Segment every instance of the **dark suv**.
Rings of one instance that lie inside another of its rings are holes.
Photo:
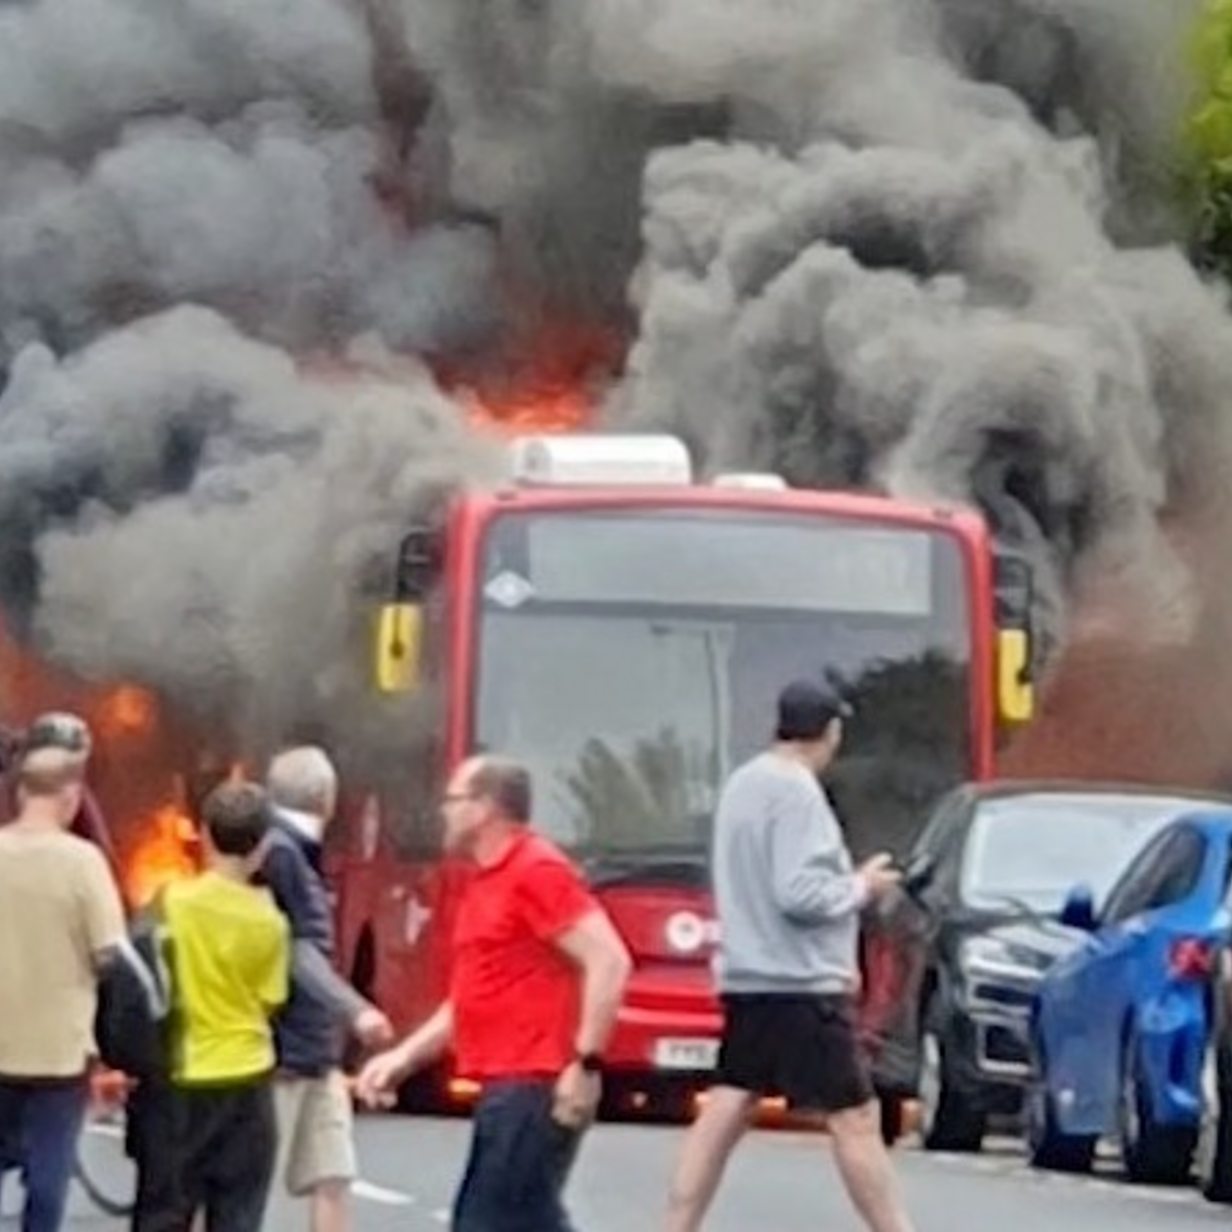
[[[866,997],[887,1008],[871,1042],[878,1088],[891,1123],[896,1102],[914,1096],[919,1098],[924,1143],[929,1150],[978,1151],[991,1115],[1019,1116],[1024,1088],[1030,1075],[1029,1018],[1036,987],[1051,964],[1083,940],[1083,934],[1058,923],[1067,890],[1078,881],[1090,885],[1098,901],[1127,863],[1156,830],[1193,803],[1191,795],[1120,786],[1023,782],[961,787],[946,796],[931,815],[908,860],[907,893],[888,908],[865,939]]]

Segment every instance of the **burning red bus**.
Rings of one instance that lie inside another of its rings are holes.
[[[407,1029],[424,1018],[447,988],[447,943],[463,871],[438,857],[437,803],[445,775],[463,757],[486,748],[522,759],[535,776],[536,823],[580,862],[630,947],[636,966],[607,1060],[613,1097],[675,1101],[696,1088],[714,1063],[720,1020],[708,970],[715,932],[706,883],[707,830],[719,787],[730,770],[766,743],[775,694],[790,679],[828,674],[855,706],[846,748],[831,784],[857,853],[884,846],[900,850],[931,802],[957,781],[991,775],[999,720],[1023,720],[1031,709],[1029,587],[996,587],[994,559],[984,522],[971,512],[846,493],[791,490],[774,476],[723,476],[706,485],[693,482],[686,449],[672,438],[571,435],[513,442],[511,480],[502,490],[460,495],[439,529],[416,528],[403,544],[396,601],[382,611],[377,670],[382,689],[426,691],[436,698],[439,720],[431,739],[407,740],[410,788],[367,799],[332,864],[344,967]],[[438,1073],[419,1092],[436,1100],[461,1088]]]

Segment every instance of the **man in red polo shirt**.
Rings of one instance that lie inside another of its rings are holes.
[[[459,1073],[482,1083],[469,1160],[454,1208],[453,1232],[570,1232],[561,1194],[582,1134],[593,1118],[600,1094],[601,1055],[614,1024],[630,968],[629,955],[614,928],[564,854],[530,828],[531,782],[526,769],[512,761],[488,756],[468,760],[454,775],[444,800],[446,850],[469,860],[477,868],[461,902],[454,940],[452,987],[447,1001],[400,1045],[370,1060],[359,1077],[358,1093],[369,1104],[387,1103],[399,1082],[453,1049]]]

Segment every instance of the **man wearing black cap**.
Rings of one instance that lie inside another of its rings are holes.
[[[839,826],[818,778],[838,753],[847,706],[829,690],[805,681],[790,684],[779,697],[776,743],[732,774],[720,798],[714,829],[714,888],[720,935],[715,971],[726,1017],[715,1086],[686,1140],[671,1188],[668,1232],[697,1232],[731,1154],[762,1095],[783,1096],[795,1110],[826,1113],[839,1170],[854,1205],[872,1232],[912,1232],[881,1137],[878,1108],[854,1027],[852,995],[858,981],[857,952],[859,913],[865,904],[888,892],[900,879],[887,854],[877,855],[855,871]]]

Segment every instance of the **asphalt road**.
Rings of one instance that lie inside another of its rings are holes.
[[[1109,1175],[1090,1179],[1039,1176],[1028,1169],[1014,1145],[1008,1142],[977,1158],[929,1156],[908,1147],[895,1153],[920,1232],[1138,1232],[1165,1226],[1172,1232],[1230,1226],[1232,1212],[1210,1207],[1191,1191],[1132,1189]],[[847,1209],[822,1136],[765,1130],[749,1138],[736,1159],[709,1227],[710,1232],[858,1232],[859,1226]],[[360,1142],[365,1176],[357,1195],[356,1232],[439,1232],[448,1222],[447,1207],[465,1150],[467,1122],[378,1117],[360,1122]],[[654,1232],[680,1131],[649,1126],[603,1125],[588,1140],[572,1184],[571,1205],[580,1232]],[[98,1174],[121,1188],[126,1171],[114,1138],[95,1133],[86,1149]],[[77,1192],[70,1227],[97,1232],[124,1227],[122,1221],[97,1216]],[[304,1232],[306,1222],[268,1221],[268,1232]],[[15,1194],[8,1194],[4,1208],[11,1213]]]

